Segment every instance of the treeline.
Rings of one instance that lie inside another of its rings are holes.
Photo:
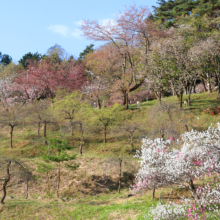
[[[39,100],[47,98],[55,98],[57,89],[65,89],[69,91],[80,90],[84,100],[89,100],[90,104],[99,108],[105,105],[111,105],[117,102],[124,105],[128,110],[128,104],[137,101],[137,97],[141,97],[141,101],[146,99],[150,93],[154,93],[160,103],[162,94],[169,95],[177,95],[181,109],[182,105],[182,97],[184,92],[189,94],[188,101],[190,105],[190,94],[196,91],[196,85],[201,82],[204,87],[204,91],[212,92],[213,86],[219,86],[219,64],[220,60],[219,23],[218,13],[219,7],[217,1],[193,1],[178,0],[174,1],[160,1],[158,7],[154,7],[154,14],[146,7],[138,7],[134,5],[127,8],[114,19],[105,24],[98,23],[98,21],[84,21],[81,28],[85,36],[89,39],[103,42],[103,45],[95,50],[93,43],[85,49],[77,60],[71,56],[67,56],[64,50],[58,45],[51,47],[45,55],[27,53],[19,60],[19,64],[2,65],[1,77],[11,81],[10,91],[14,91],[13,97],[24,102],[28,100]],[[173,23],[167,26],[167,22]]]

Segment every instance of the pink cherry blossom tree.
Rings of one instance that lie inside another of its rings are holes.
[[[44,60],[37,62],[31,62],[26,70],[20,72],[14,80],[14,84],[11,85],[9,89],[14,90],[21,91],[23,100],[38,100],[48,98],[54,98],[57,90],[61,89],[65,89],[69,91],[80,89],[83,85],[85,81],[84,72],[84,64],[77,64],[76,62],[72,61],[63,62],[54,64],[50,59],[46,59],[48,60]]]

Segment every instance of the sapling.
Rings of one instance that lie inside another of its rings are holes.
[[[49,144],[51,148],[50,153],[45,157],[50,161],[52,161],[58,163],[57,178],[57,197],[59,198],[60,179],[61,173],[60,171],[61,165],[64,161],[68,161],[73,160],[75,159],[76,155],[73,155],[71,156],[66,153],[66,150],[69,150],[70,148],[67,144],[66,140],[62,140],[55,138],[49,140]]]
[[[122,109],[122,107],[118,104],[114,104],[113,106],[105,108],[99,109],[95,109],[93,110],[95,115],[94,122],[98,124],[98,126],[101,126],[103,130],[104,138],[104,143],[107,143],[107,134],[108,128],[112,125],[117,121],[119,121],[120,118],[119,115]]]
[[[47,157],[45,156],[46,157],[42,157],[44,158],[44,162],[42,163],[37,163],[38,167],[38,169],[36,171],[40,173],[46,173],[46,177],[47,189],[48,193],[50,193],[50,184],[49,180],[50,178],[49,173],[53,168],[52,164],[48,163],[49,161]]]

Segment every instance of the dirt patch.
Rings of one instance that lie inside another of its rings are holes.
[[[109,220],[112,219],[122,220],[129,219],[136,219],[138,215],[138,214],[133,211],[135,210],[131,210],[131,209],[129,210],[125,213],[121,213],[118,211],[117,211],[110,213],[108,218]]]

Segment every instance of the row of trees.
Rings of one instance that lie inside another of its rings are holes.
[[[123,103],[128,109],[129,96],[136,92],[143,90],[149,90],[153,92],[160,102],[162,93],[177,95],[181,108],[182,106],[182,96],[184,92],[189,93],[189,104],[190,102],[190,93],[194,90],[197,83],[202,81],[205,86],[206,91],[206,84],[210,93],[212,90],[212,84],[218,87],[219,70],[220,52],[219,31],[217,27],[211,31],[205,27],[201,30],[198,26],[194,26],[187,21],[179,22],[178,28],[164,29],[150,18],[151,14],[147,7],[137,7],[133,5],[118,15],[114,21],[107,24],[101,24],[96,21],[85,21],[81,28],[87,38],[97,41],[108,42],[95,51],[88,54],[83,61],[84,61],[89,77],[89,85],[84,88],[89,94],[91,99],[99,103],[107,97],[116,101],[119,96],[123,99]],[[198,20],[204,18],[198,16]]]
[[[86,102],[82,100],[82,95],[78,92],[66,93],[66,91],[62,91],[56,95],[58,96],[51,103],[50,99],[28,102],[25,104],[21,103],[7,102],[7,98],[1,107],[1,115],[0,124],[10,127],[10,147],[13,148],[13,136],[14,128],[18,126],[22,126],[23,124],[30,125],[35,125],[37,129],[37,134],[39,137],[41,128],[43,125],[43,135],[45,139],[45,144],[47,144],[47,128],[50,124],[56,127],[60,127],[65,125],[70,128],[70,133],[73,137],[74,133],[74,129],[79,131],[81,136],[80,145],[80,149],[79,151],[82,155],[82,150],[84,143],[84,136],[85,128],[92,127],[96,129],[92,132],[103,133],[103,142],[106,143],[107,141],[107,132],[110,127],[117,122],[118,123],[122,120],[126,119],[124,114],[122,110],[123,109],[118,103],[108,108],[97,109],[93,108]]]

